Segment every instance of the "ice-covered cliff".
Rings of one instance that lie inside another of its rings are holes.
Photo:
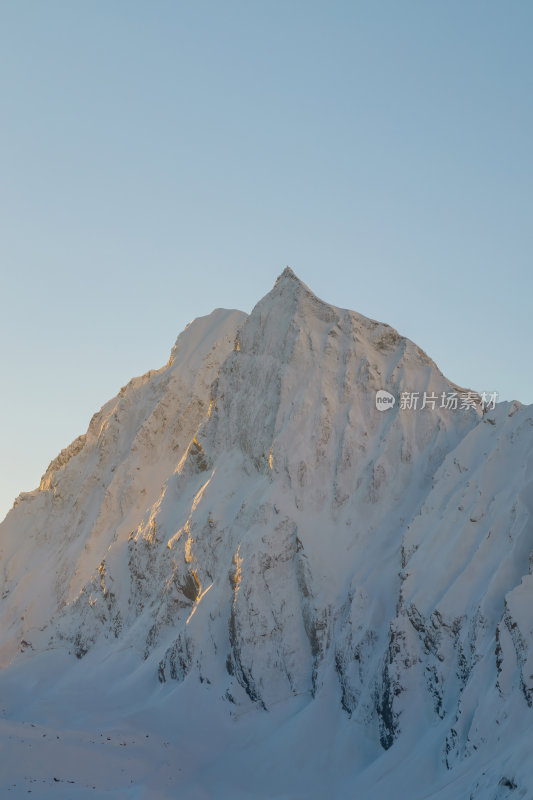
[[[64,725],[109,725],[109,696],[115,696],[115,718],[131,722],[133,696],[136,717],[164,730],[172,748],[190,748],[189,769],[168,779],[186,797],[345,797],[533,797],[533,772],[527,746],[533,699],[533,635],[531,558],[533,551],[533,408],[505,403],[483,414],[478,396],[450,383],[421,349],[388,326],[322,302],[287,268],[250,315],[220,309],[192,323],[179,337],[166,366],[131,382],[93,417],[88,430],[52,461],[37,491],[21,495],[1,526],[0,687],[8,687],[5,720],[35,717],[46,725],[51,704]],[[147,776],[134,780],[136,797],[177,796]],[[63,702],[65,685],[94,698],[82,714]],[[375,408],[379,389],[397,400],[386,412]],[[416,410],[399,401],[405,394],[419,393]],[[21,674],[35,689],[21,700]],[[106,791],[123,791],[111,779]],[[34,676],[48,674],[43,686]]]

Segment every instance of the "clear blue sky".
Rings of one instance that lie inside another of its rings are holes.
[[[4,0],[0,5],[0,260],[1,266],[0,519],[20,490],[31,490],[58,451],[86,428],[91,415],[132,376],[163,364],[177,335],[191,319],[221,306],[250,310],[287,264],[322,298],[392,324],[428,352],[451,380],[478,390],[498,390],[502,398],[532,403],[533,4],[527,0],[388,1],[283,0],[106,1]]]

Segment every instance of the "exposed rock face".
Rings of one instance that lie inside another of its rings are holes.
[[[219,688],[230,711],[252,705],[267,710],[292,697],[328,695],[338,711],[364,730],[380,752],[402,741],[420,743],[431,726],[434,755],[446,770],[495,747],[509,719],[526,718],[533,703],[533,626],[531,622],[533,529],[533,409],[517,404],[501,404],[484,416],[477,408],[436,408],[376,410],[375,395],[382,388],[397,398],[405,391],[441,397],[459,391],[418,347],[387,326],[320,301],[288,268],[250,315],[219,310],[192,323],[179,338],[166,367],[132,381],[91,420],[89,430],[51,463],[37,491],[21,496],[0,529],[3,584],[1,651],[5,665],[20,651],[67,647],[81,659],[94,647],[132,648],[153,666],[154,680],[180,682],[189,676]],[[504,783],[488,786],[475,765],[470,786],[472,797],[507,796],[516,777],[501,775]]]

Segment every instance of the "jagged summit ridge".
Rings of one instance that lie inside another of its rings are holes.
[[[310,295],[318,300],[319,299],[305,283],[297,276],[295,272],[290,266],[286,266],[282,272],[277,278],[269,295],[286,291],[301,292]]]
[[[297,276],[294,271],[291,267],[287,265],[282,272],[275,281],[274,286],[278,285],[283,281],[293,281],[303,285],[303,283]]]

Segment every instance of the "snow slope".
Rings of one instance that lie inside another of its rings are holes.
[[[20,496],[0,529],[2,588],[0,644],[1,740],[5,757],[0,772],[1,790],[25,795],[32,779],[40,797],[332,797],[478,798],[533,797],[533,769],[528,744],[533,699],[531,555],[533,551],[532,407],[504,403],[484,415],[474,408],[376,409],[376,391],[433,393],[437,397],[463,391],[447,380],[422,350],[388,326],[322,302],[287,268],[250,315],[220,310],[195,321],[180,335],[167,366],[132,381],[92,419],[88,430],[50,464],[37,491]]]

